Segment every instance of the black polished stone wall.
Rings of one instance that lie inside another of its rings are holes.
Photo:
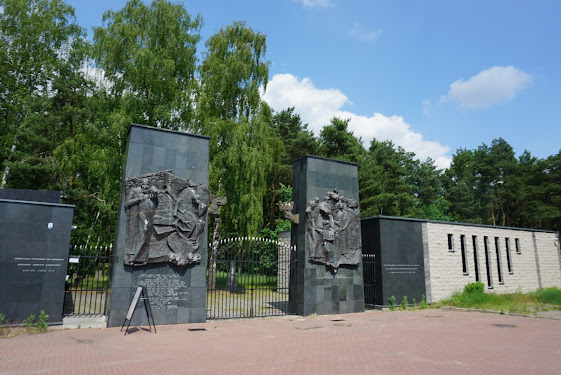
[[[300,224],[292,226],[292,244],[297,246],[296,256],[297,260],[291,273],[290,301],[292,313],[301,315],[350,313],[364,311],[364,292],[362,268],[362,263],[354,266],[348,265],[340,265],[336,273],[332,272],[327,265],[310,262],[306,234],[306,218],[305,211],[309,201],[318,196],[322,201],[330,190],[338,188],[340,194],[358,201],[359,197],[357,164],[313,156],[306,156],[293,162],[293,195],[294,205],[293,212],[299,214]]]
[[[61,322],[62,318],[70,239],[74,206],[41,202],[0,199],[0,313],[4,314],[8,322],[20,323],[31,314],[39,316],[41,309],[48,313],[50,322]]]
[[[123,265],[126,224],[126,216],[124,212],[124,179],[145,174],[168,170],[177,177],[208,186],[209,158],[209,137],[202,136],[133,124],[129,129],[125,171],[122,181],[121,197],[115,243],[115,256],[108,322],[108,326],[113,327],[122,325],[132,298],[138,285],[142,285],[146,287],[154,316],[155,324],[171,324],[204,322],[206,318],[206,284],[207,244],[205,240],[200,243],[199,252],[201,259],[200,263],[181,268],[169,263],[153,264],[137,267]],[[148,325],[143,305],[139,303],[131,325]],[[207,228],[201,238],[207,239]]]
[[[376,273],[375,300],[375,305],[388,306],[390,296],[396,297],[396,303],[400,303],[403,297],[407,296],[409,303],[415,298],[417,302],[421,301],[422,294],[426,294],[422,229],[422,221],[396,217],[381,217],[366,218],[361,220],[363,250],[363,254],[375,254],[375,269]]]

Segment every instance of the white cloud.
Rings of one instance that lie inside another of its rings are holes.
[[[269,82],[263,98],[274,110],[279,111],[291,107],[295,107],[295,111],[317,136],[320,132],[323,126],[329,124],[332,117],[338,117],[344,119],[349,119],[349,130],[353,131],[356,136],[362,137],[365,147],[368,147],[373,137],[380,141],[391,140],[394,144],[403,147],[406,151],[414,152],[421,161],[431,157],[439,168],[448,168],[452,160],[448,155],[450,148],[433,141],[424,140],[422,134],[413,131],[410,126],[402,117],[393,115],[389,117],[379,113],[375,113],[371,116],[364,116],[340,109],[346,104],[352,104],[346,95],[336,89],[318,89],[309,78],[300,79],[290,74],[276,74]]]
[[[429,100],[424,100],[422,104],[423,108],[423,112],[425,115],[429,115],[431,111],[432,106],[432,102]]]
[[[380,29],[376,31],[366,31],[361,24],[357,23],[353,23],[353,27],[349,33],[350,36],[360,40],[367,41],[373,40],[378,38],[381,34],[383,31]]]
[[[351,104],[347,96],[337,89],[327,89],[321,90],[316,88],[312,81],[308,77],[301,80],[290,74],[276,74],[268,83],[266,92],[263,97],[266,102],[274,109],[278,111],[291,107],[295,107],[297,113],[301,116],[303,123],[308,123],[310,129],[318,135],[323,125],[328,124],[336,111],[347,103]]]
[[[107,78],[103,69],[99,68],[89,65],[85,65],[79,70],[84,73],[86,77],[92,80],[97,86],[99,88],[106,90],[110,89],[114,84]]]
[[[512,66],[503,67],[499,66],[494,66],[480,72],[466,81],[460,79],[450,84],[450,89],[447,95],[441,97],[441,102],[450,101],[458,101],[461,107],[470,108],[484,108],[493,106],[513,99],[517,93],[532,83],[534,77]]]
[[[301,0],[301,2],[303,6],[308,8],[323,7],[333,7],[334,5],[332,1],[330,0]]]

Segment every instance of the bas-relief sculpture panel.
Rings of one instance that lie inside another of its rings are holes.
[[[164,263],[169,262],[181,267],[200,262],[199,246],[204,236],[209,199],[209,191],[207,187],[172,175],[170,170],[147,174],[125,179],[125,197],[126,231],[124,264],[131,266],[141,266],[151,263]]]
[[[309,261],[328,265],[335,273],[340,265],[358,265],[361,259],[360,236],[360,215],[357,201],[340,195],[336,187],[333,191],[329,191],[327,195],[322,201],[317,197],[310,201],[306,210],[306,233],[308,241]]]

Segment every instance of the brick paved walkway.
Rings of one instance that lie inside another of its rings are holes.
[[[364,313],[333,316],[306,317],[288,316],[267,319],[212,321],[202,324],[159,326],[157,335],[139,328],[125,337],[118,328],[54,331],[47,334],[0,339],[0,374],[230,374],[424,374],[561,374],[561,321],[455,311],[425,310],[412,312],[391,312],[369,311]],[[492,324],[516,325],[514,328],[498,327]]]

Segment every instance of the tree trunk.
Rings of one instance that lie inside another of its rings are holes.
[[[220,215],[218,210],[218,213],[215,217],[213,228],[212,245],[212,253],[210,259],[208,273],[208,279],[207,283],[208,289],[216,289],[217,265],[218,236],[219,231]],[[220,192],[222,184],[220,178],[218,184],[217,194]]]
[[[220,217],[221,216],[217,215],[214,220],[212,244],[212,251],[209,264],[208,275],[208,289],[216,289],[217,265],[218,236],[218,233]]]
[[[9,166],[6,166],[6,167],[3,174],[2,180],[0,185],[0,189],[3,189],[7,181],[7,177],[10,169]],[[11,161],[13,155],[16,149],[16,139],[14,139],[14,143],[11,148],[10,156],[8,157],[8,161]]]

